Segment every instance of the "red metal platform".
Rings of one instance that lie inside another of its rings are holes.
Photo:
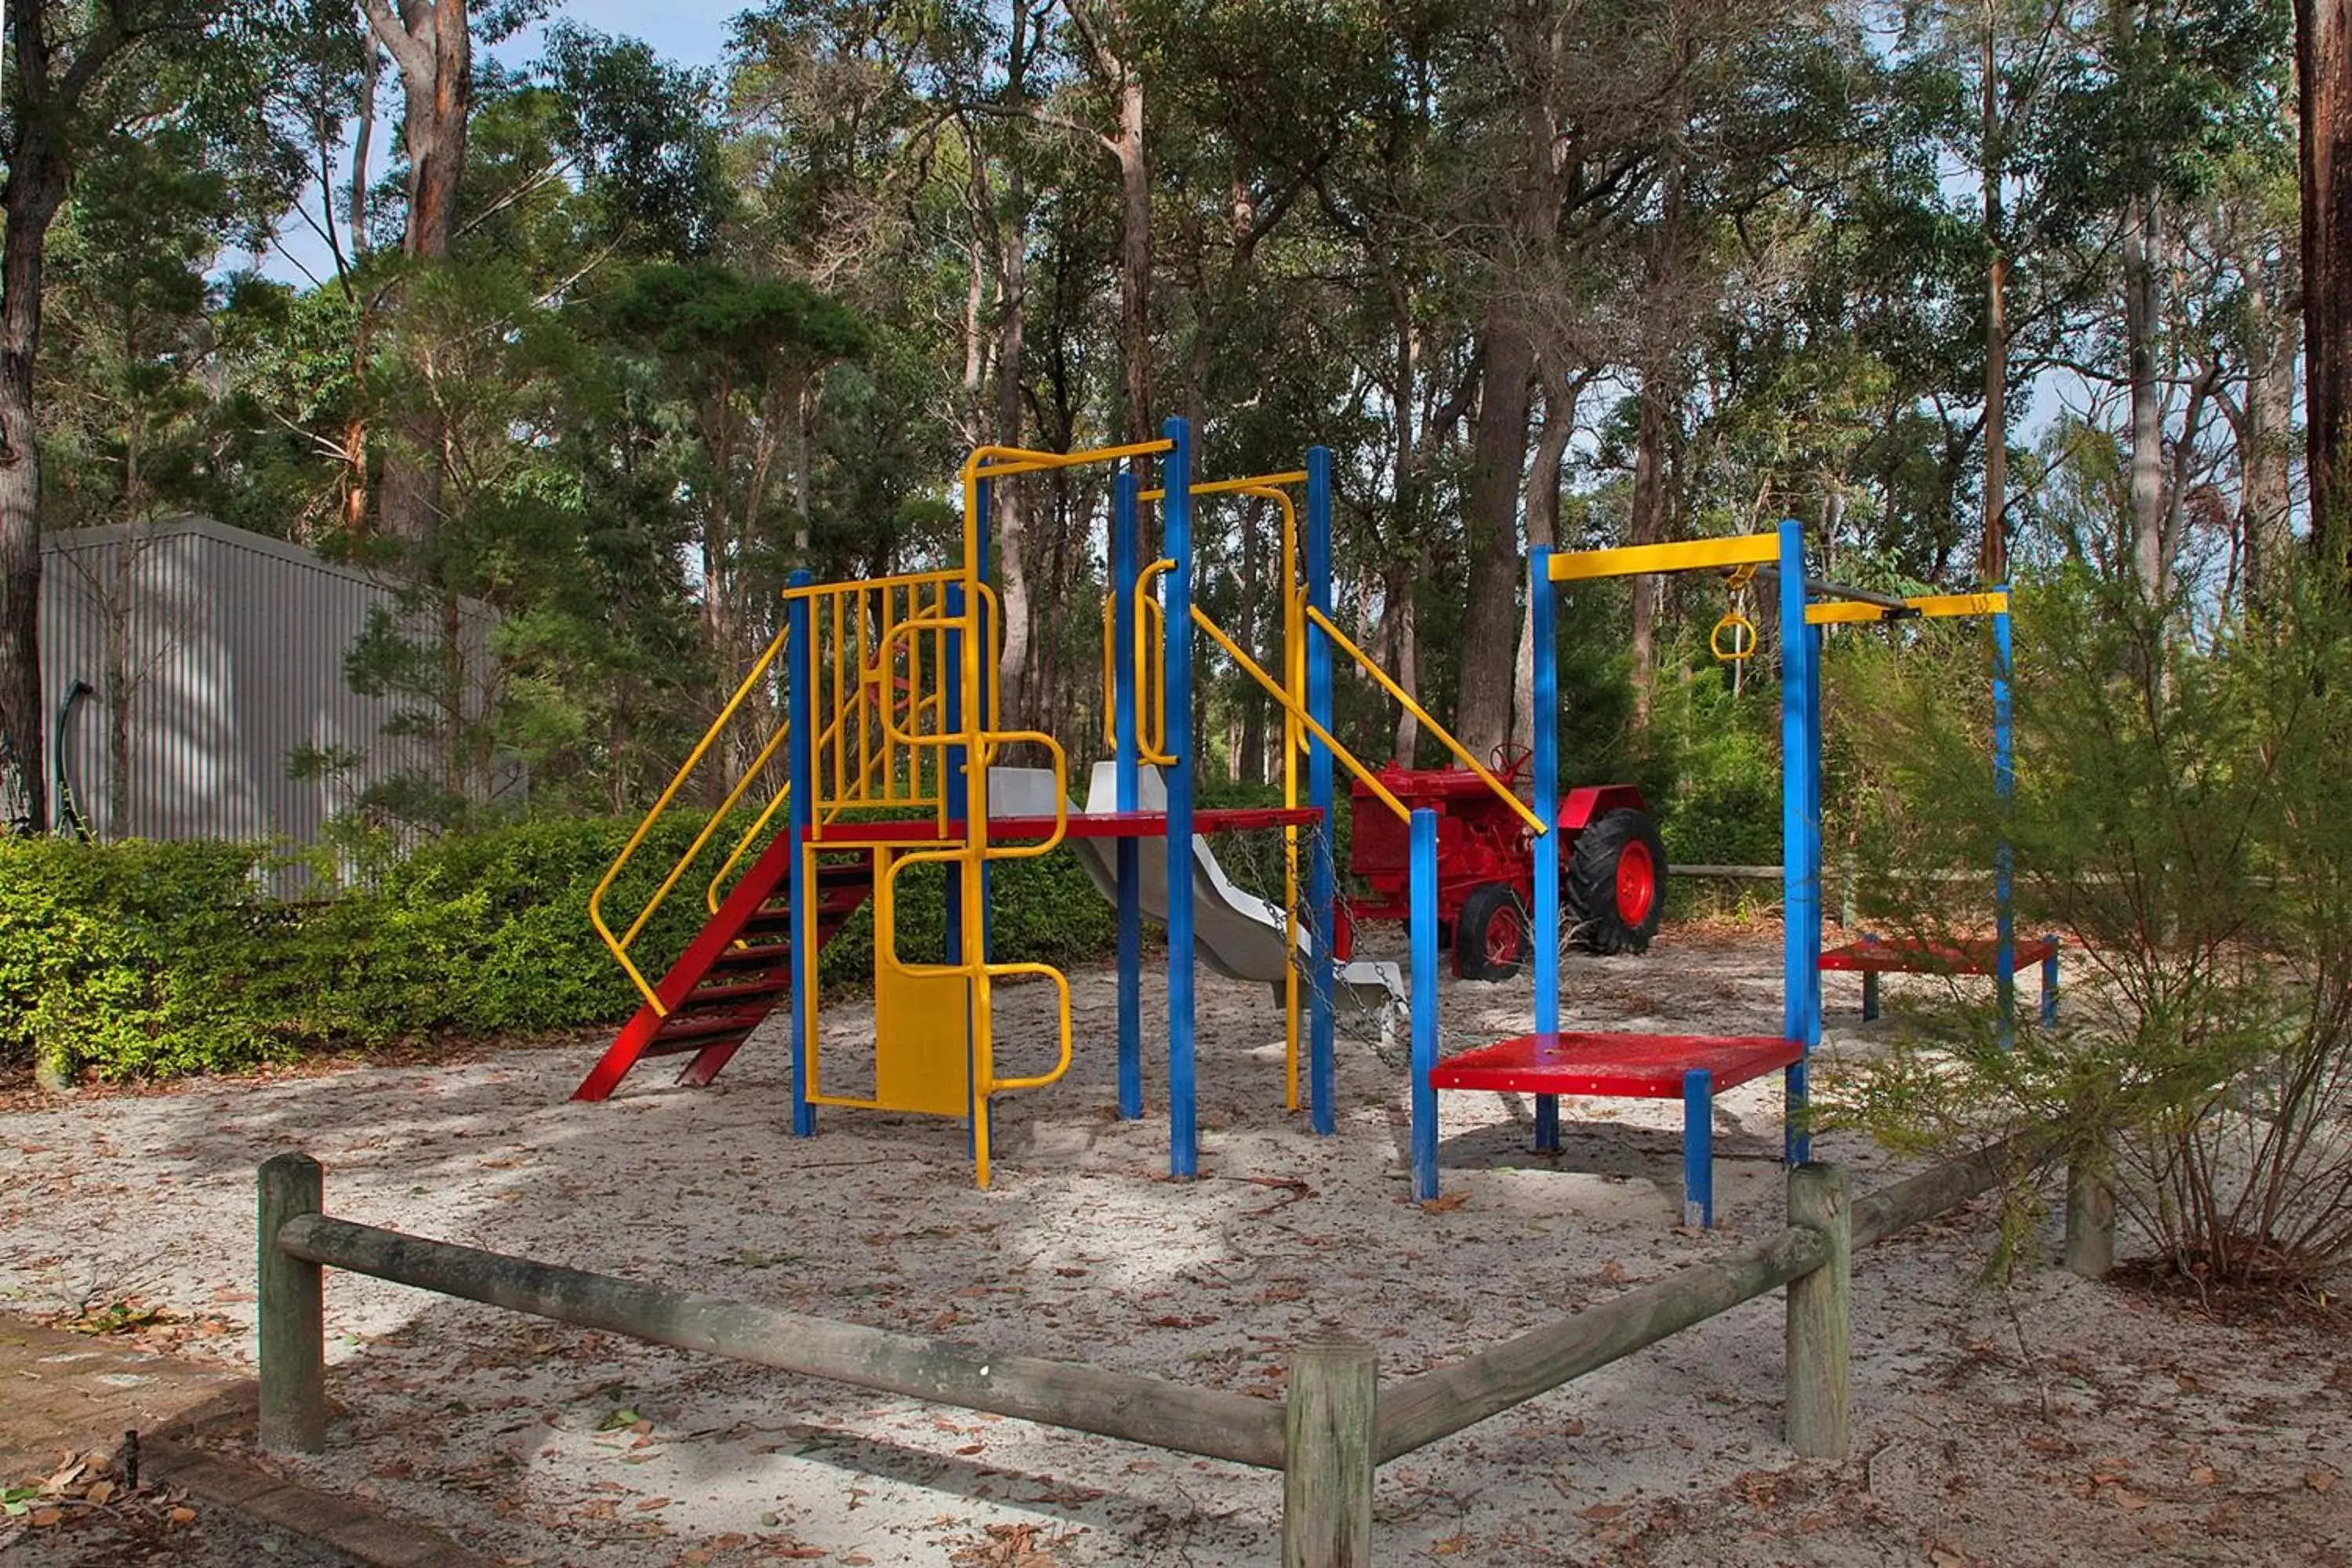
[[[1865,936],[1863,940],[1822,952],[1819,966],[1822,971],[1838,973],[1994,975],[1999,972],[1999,944],[1989,938],[1943,942]],[[2017,940],[2012,943],[2011,973],[2056,957],[2057,940],[2044,936]]]
[[[866,821],[840,821],[825,825],[816,842],[837,845],[961,844],[964,823],[950,819],[944,837],[936,816]],[[1193,814],[1194,833],[1202,835],[1318,825],[1323,814],[1312,807],[1244,807],[1201,809]],[[1166,834],[1168,819],[1166,813],[1137,812],[1071,813],[1065,818],[1066,837],[1154,837]],[[1043,840],[1053,833],[1055,819],[1043,815],[990,817],[992,841]]]
[[[1430,1076],[1433,1088],[1573,1096],[1683,1099],[1685,1072],[1700,1068],[1711,1074],[1715,1094],[1798,1061],[1803,1054],[1801,1043],[1775,1037],[1728,1037],[1565,1032],[1552,1036],[1527,1035],[1456,1055],[1439,1062]]]

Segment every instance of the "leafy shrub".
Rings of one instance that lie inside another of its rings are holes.
[[[1911,1038],[1859,1087],[1853,1110],[1880,1132],[1916,1145],[1964,1141],[2032,1123],[2061,1127],[2075,1153],[2099,1159],[2111,1145],[2116,1190],[2171,1269],[2200,1282],[2315,1281],[2352,1257],[2352,1133],[2344,1118],[2352,1080],[2352,795],[2341,762],[2352,742],[2352,616],[2333,594],[2303,587],[2271,616],[2185,636],[2189,605],[2147,606],[2134,584],[2070,570],[2021,596],[2017,621],[2017,793],[2013,809],[2001,811],[1988,790],[1980,714],[1906,675],[1885,673],[1872,718],[1898,763],[1890,772],[1869,891],[1877,922],[1923,937],[1947,936],[1983,922],[1990,901],[1936,873],[1990,864],[2003,837],[2014,847],[2021,931],[2056,931],[2086,963],[2054,1031],[2023,1024],[2015,1049],[2003,1050],[1989,1007],[1962,1001],[1914,1017]]]
[[[59,840],[0,838],[0,1052],[112,1079],[240,1068],[322,1047],[365,1047],[434,1030],[485,1035],[615,1024],[637,1005],[636,992],[587,926],[586,900],[635,825],[615,819],[542,819],[427,840],[398,857],[379,838],[343,847],[362,872],[342,893],[306,903],[278,903],[264,892],[273,858],[259,847],[207,843],[88,845]],[[1116,936],[1112,914],[1070,854],[992,868],[992,953],[998,960],[1076,963],[1107,954]],[[687,814],[660,823],[606,900],[607,920],[618,929],[633,921],[707,819]],[[700,925],[703,885],[719,857],[708,848],[632,949],[655,978]],[[945,877],[939,867],[911,867],[900,881],[903,952],[935,958],[943,943]],[[870,904],[823,952],[820,974],[828,984],[856,984],[871,973]]]

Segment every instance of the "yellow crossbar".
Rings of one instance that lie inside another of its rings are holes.
[[[1252,477],[1198,482],[1190,487],[1189,493],[1197,496],[1240,492],[1269,487],[1304,483],[1307,478],[1306,470],[1293,470]],[[1163,501],[1166,493],[1163,489],[1139,492],[1138,500],[1142,502]]]
[[[2005,613],[2011,606],[2006,590],[1969,594],[1921,595],[1906,598],[1905,604],[1919,616],[1930,618],[1980,616]],[[1809,625],[1878,624],[1888,619],[1894,613],[1877,605],[1853,601],[1842,601],[1808,605],[1806,618]]]
[[[1629,546],[1552,555],[1549,563],[1550,578],[1556,582],[1582,581],[1646,574],[1720,568],[1774,562],[1780,556],[1778,534],[1765,533],[1693,541]]]
[[[986,447],[976,449],[966,462],[967,476],[973,479],[991,479],[1159,454],[1173,450],[1173,441],[1162,439],[1064,453],[1056,453],[1006,447]]]

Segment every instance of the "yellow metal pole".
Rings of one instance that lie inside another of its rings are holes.
[[[1550,578],[1555,582],[1580,581],[1636,574],[1732,566],[1777,561],[1779,554],[1778,534],[1750,534],[1713,539],[1639,545],[1553,554],[1550,560]]]

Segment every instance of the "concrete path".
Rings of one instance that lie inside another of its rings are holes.
[[[288,1568],[479,1568],[487,1560],[458,1549],[434,1530],[389,1519],[352,1500],[319,1493],[270,1473],[253,1461],[254,1387],[250,1379],[166,1355],[121,1339],[65,1332],[0,1315],[0,1486],[16,1508],[0,1515],[0,1559],[14,1568],[78,1568],[153,1563],[177,1568],[226,1568],[264,1561]]]

